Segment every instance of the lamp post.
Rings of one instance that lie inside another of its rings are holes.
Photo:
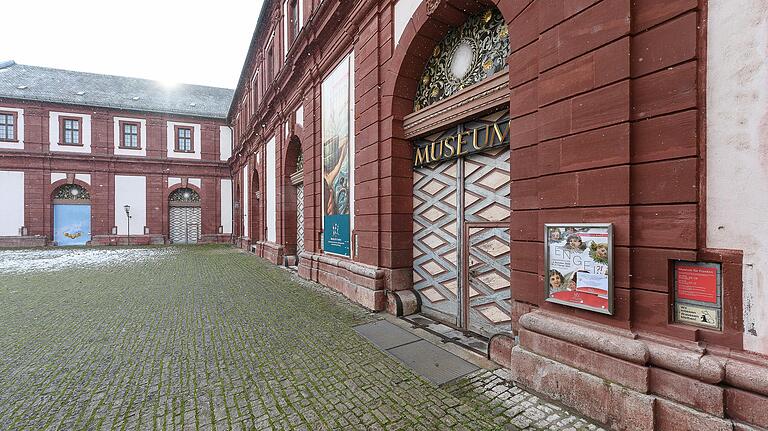
[[[124,209],[127,217],[128,228],[127,231],[128,235],[127,240],[128,245],[130,245],[130,221],[131,217],[130,212],[130,205],[124,205]]]

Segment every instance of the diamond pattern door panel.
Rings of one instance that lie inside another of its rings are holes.
[[[468,287],[465,298],[468,304],[468,329],[481,334],[489,335],[510,330],[511,295],[510,282],[510,237],[507,223],[494,226],[485,225],[476,227],[471,225],[467,226],[468,264]]]
[[[510,182],[509,149],[497,148],[486,152],[473,154],[464,160],[464,205],[465,221],[470,222],[494,222],[508,220],[510,216]]]
[[[296,188],[297,204],[297,223],[296,227],[297,237],[297,254],[303,253],[304,249],[304,199],[303,184],[299,184]]]
[[[195,243],[200,239],[201,221],[201,207],[194,207],[172,206],[169,209],[169,234],[171,243]]]
[[[170,207],[169,222],[169,230],[171,243],[182,243],[186,242],[186,214],[185,207]]]
[[[445,322],[487,335],[510,330],[510,311],[509,230],[510,204],[509,149],[495,148],[448,162],[427,165],[414,169],[414,233],[413,266],[414,288],[422,298],[422,310]]]
[[[459,307],[457,247],[458,242],[457,207],[457,161],[414,169],[413,220],[414,237],[413,262],[414,289],[421,295],[423,312],[434,315],[442,320],[455,324],[459,323],[458,315]]]
[[[200,238],[201,222],[201,207],[187,207],[187,243],[197,243]]]

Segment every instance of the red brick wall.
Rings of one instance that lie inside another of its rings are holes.
[[[230,177],[228,164],[219,161],[219,126],[227,124],[224,120],[196,118],[46,103],[17,100],[1,99],[0,104],[24,109],[24,150],[0,150],[0,169],[25,171],[25,223],[31,235],[44,235],[50,238],[53,230],[51,195],[55,187],[50,182],[52,172],[62,172],[70,174],[91,174],[91,185],[83,184],[91,195],[93,235],[110,235],[114,224],[114,175],[142,175],[147,177],[147,223],[151,235],[168,236],[168,177],[202,178],[202,234],[210,235],[217,234],[220,221],[220,179]],[[49,152],[49,111],[73,112],[91,115],[92,150],[90,154]],[[166,155],[166,121],[180,121],[200,124],[202,136],[201,160],[169,159]],[[114,117],[126,117],[147,119],[147,125],[146,157],[114,156]]]
[[[232,164],[241,167],[245,156],[262,150],[266,137],[277,134],[278,210],[278,242],[284,245],[290,241],[292,208],[285,169],[287,144],[280,127],[302,103],[305,124],[299,135],[304,156],[305,248],[312,253],[320,250],[321,215],[321,82],[333,66],[353,48],[355,55],[355,225],[359,254],[352,260],[387,270],[388,288],[409,288],[412,259],[412,192],[411,143],[403,138],[402,119],[412,111],[415,89],[433,48],[451,27],[459,25],[469,16],[495,3],[508,22],[511,48],[509,59],[509,106],[511,114],[512,282],[515,315],[538,307],[623,328],[650,331],[691,340],[701,340],[738,348],[741,344],[740,257],[707,251],[700,237],[703,206],[701,201],[703,130],[704,11],[696,0],[589,0],[575,3],[555,0],[469,2],[445,0],[430,12],[425,1],[419,7],[396,45],[392,37],[393,1],[365,1],[343,11],[334,3],[304,12],[315,16],[289,50],[287,64],[279,70],[274,83],[263,81],[262,96],[250,122],[246,121],[235,144],[242,154]],[[613,222],[615,237],[615,315],[607,316],[544,302],[543,224],[553,222]],[[723,334],[672,325],[669,272],[671,259],[707,259],[725,262],[725,326]],[[248,76],[263,65],[263,56],[252,54]],[[280,23],[279,19],[263,26],[264,39]],[[257,38],[255,51],[266,41]]]

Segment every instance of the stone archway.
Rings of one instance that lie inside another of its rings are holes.
[[[202,214],[200,194],[190,185],[187,187],[179,187],[172,189],[168,196],[169,214],[169,239],[171,243],[178,244],[193,244],[198,242],[201,237],[201,226]]]
[[[300,139],[295,135],[290,138],[284,158],[283,203],[283,239],[285,262],[288,266],[298,265],[298,256],[304,249],[303,202],[304,197],[303,176],[303,156]]]
[[[391,146],[391,153],[403,155],[392,166],[391,176],[409,172],[415,188],[424,187],[425,203],[438,191],[432,186],[449,187],[455,183],[453,195],[443,197],[455,206],[454,213],[443,215],[451,233],[431,232],[418,236],[419,227],[430,229],[438,220],[428,218],[441,216],[430,212],[424,220],[414,221],[414,207],[419,199],[412,188],[408,201],[398,211],[410,213],[414,234],[409,237],[409,263],[422,258],[425,249],[436,249],[450,242],[439,259],[422,259],[435,275],[450,275],[436,281],[440,289],[425,290],[421,295],[416,292],[397,292],[399,311],[413,310],[417,304],[428,306],[432,299],[436,302],[447,301],[452,291],[453,301],[444,313],[436,313],[457,326],[467,329],[472,310],[470,305],[479,290],[474,288],[481,275],[490,281],[490,265],[483,266],[472,260],[473,250],[461,242],[480,247],[495,246],[500,238],[503,244],[492,252],[508,262],[509,230],[509,144],[493,151],[493,164],[499,163],[501,176],[505,178],[505,184],[497,184],[500,191],[506,190],[506,215],[493,220],[493,226],[463,226],[463,211],[466,181],[462,166],[431,164],[447,172],[450,181],[435,177],[428,172],[414,172],[412,159],[414,139],[434,138],[454,127],[461,133],[464,122],[505,120],[504,111],[509,106],[508,71],[507,67],[508,51],[498,58],[480,62],[479,77],[485,69],[488,74],[472,82],[464,83],[457,80],[457,88],[449,94],[439,94],[446,86],[442,81],[432,88],[426,85],[425,70],[434,58],[444,53],[444,39],[456,37],[455,45],[460,45],[462,37],[451,36],[454,30],[473,20],[486,22],[497,19],[503,27],[504,37],[508,37],[507,23],[512,20],[492,2],[477,2],[468,8],[466,3],[449,1],[422,2],[403,33],[393,57],[387,65],[391,78],[383,88],[383,111],[392,113],[384,127],[383,144]],[[509,274],[499,280],[492,280],[492,284],[500,291],[505,290],[503,296],[479,305],[487,315],[475,314],[475,320],[487,323],[491,317],[506,331],[511,329],[509,314]],[[424,286],[422,274],[413,271],[410,286]],[[484,87],[476,92],[488,95],[485,99],[462,91],[465,87],[470,90]],[[474,325],[471,329],[488,334],[488,326]],[[425,99],[429,104],[440,102],[440,108],[426,109]],[[451,262],[456,266],[452,272],[439,262]],[[449,98],[455,93],[463,95],[460,102]],[[419,240],[431,243],[423,247],[414,247]],[[479,240],[484,234],[499,238]],[[428,204],[423,212],[431,211],[433,207]],[[392,261],[402,261],[406,259],[392,257]],[[447,295],[437,295],[438,290],[445,291]],[[489,120],[485,114],[493,114]]]
[[[61,184],[52,191],[53,233],[52,237],[55,244],[60,246],[85,245],[91,240],[91,202],[90,195],[84,184],[78,183]]]

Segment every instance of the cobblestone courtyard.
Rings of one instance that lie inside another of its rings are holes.
[[[356,334],[351,327],[380,318],[330,293],[297,280],[285,271],[228,247],[203,246],[130,249],[70,249],[0,252],[0,429],[21,430],[161,430],[202,429],[349,430],[398,429],[409,430],[480,429],[592,429],[596,427],[505,382],[503,372],[482,370],[438,389]]]

